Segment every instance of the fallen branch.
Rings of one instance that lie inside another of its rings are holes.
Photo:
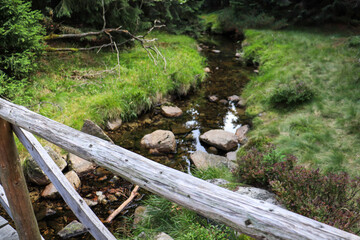
[[[112,213],[110,215],[105,221],[106,223],[110,223],[126,206],[138,195],[137,190],[138,192],[139,187],[137,184],[131,193],[128,199],[124,202]]]

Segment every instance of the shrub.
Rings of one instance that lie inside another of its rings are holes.
[[[276,194],[279,201],[283,204],[290,210],[305,216],[347,231],[356,232],[360,218],[360,198],[358,194],[360,190],[360,178],[353,179],[346,173],[336,174],[332,173],[326,175],[320,172],[319,169],[315,170],[296,165],[296,158],[293,156],[285,156],[278,152],[273,146],[269,146],[266,150],[261,152],[255,148],[250,150],[239,159],[239,166],[235,173],[240,181],[260,187],[268,188]]]
[[[15,92],[13,88],[17,81],[22,85],[21,81],[25,79],[30,72],[34,70],[34,58],[37,52],[41,51],[42,47],[41,41],[43,30],[39,22],[41,15],[39,12],[31,10],[31,3],[20,0],[11,0],[13,1],[0,0],[0,41],[2,45],[0,49],[0,96],[7,96]]]
[[[274,107],[285,107],[285,108],[299,105],[312,99],[314,95],[313,91],[303,82],[290,82],[292,83],[280,85],[274,90],[270,96],[269,101],[270,104]]]

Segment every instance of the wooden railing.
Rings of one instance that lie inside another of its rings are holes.
[[[286,210],[272,204],[247,197],[217,186],[179,171],[169,168],[111,143],[76,130],[2,99],[0,99],[0,126],[0,133],[3,134],[2,128],[7,124],[5,121],[12,124],[12,129],[37,162],[41,168],[48,176],[79,220],[88,228],[90,233],[97,239],[116,239],[100,221],[70,184],[44,149],[31,133],[36,135],[78,156],[93,162],[132,182],[149,191],[216,221],[223,223],[243,233],[258,239],[352,239],[360,240],[360,237]],[[9,200],[11,212],[21,238],[32,240],[41,238],[29,238],[22,229],[31,232],[21,224],[27,220],[16,216],[24,216],[12,202],[11,193],[21,191],[26,193],[28,191],[19,189],[17,183],[6,187],[8,169],[3,165],[6,160],[3,156],[9,138],[4,141],[0,141],[0,171],[2,182]],[[15,161],[13,157],[8,157],[11,161]],[[19,166],[17,171],[22,171]]]

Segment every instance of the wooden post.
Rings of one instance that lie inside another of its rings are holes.
[[[38,226],[34,213],[21,165],[13,135],[11,124],[0,118],[0,173],[1,181],[5,191],[10,207],[13,219],[15,223],[18,234],[21,240],[41,240],[41,236],[39,231]]]

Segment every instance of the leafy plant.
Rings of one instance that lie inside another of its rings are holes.
[[[10,98],[14,98],[17,90],[24,85],[29,74],[33,71],[36,66],[34,62],[36,54],[40,52],[43,47],[41,39],[42,38],[43,30],[39,22],[42,15],[37,11],[32,11],[30,2],[19,0],[8,1],[4,0],[0,0],[0,41],[2,45],[0,49],[0,96],[6,96]]]
[[[279,85],[272,93],[269,98],[269,103],[274,107],[293,107],[299,105],[312,99],[314,95],[313,90],[308,87],[304,82],[290,82],[290,83]]]
[[[300,214],[347,231],[356,232],[360,218],[360,199],[359,195],[360,187],[360,178],[352,178],[346,173],[335,174],[335,173],[324,174],[318,170],[308,169],[303,166],[296,165],[297,161],[294,156],[284,156],[278,152],[273,146],[269,146],[266,150],[262,152],[255,148],[251,149],[238,160],[239,166],[234,173],[241,182],[269,189],[277,195],[278,200],[290,210]]]

